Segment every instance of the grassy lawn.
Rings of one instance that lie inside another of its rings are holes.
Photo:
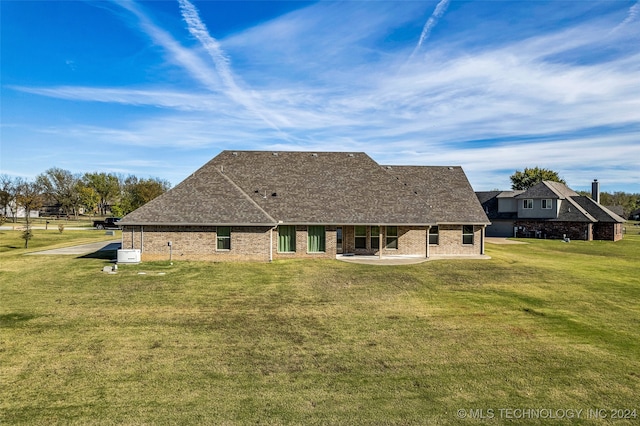
[[[0,231],[0,424],[466,424],[518,422],[524,424],[548,424],[549,419],[533,420],[517,409],[550,410],[556,416],[573,409],[574,418],[562,420],[560,424],[637,424],[640,420],[640,235],[628,235],[622,242],[532,241],[525,245],[486,245],[490,261],[438,261],[406,266],[365,266],[332,261],[280,261],[269,264],[222,264],[191,262],[162,262],[120,266],[117,275],[102,274],[105,259],[70,256],[25,256],[18,232]],[[28,251],[107,238],[102,231],[36,232]],[[612,409],[636,410],[636,419],[612,419]],[[588,410],[602,409],[606,419],[588,418]]]
[[[93,228],[93,221],[103,219],[103,217],[98,216],[94,217],[90,216],[79,216],[77,219],[71,215],[69,218],[61,217],[46,217],[30,218],[31,225],[35,227],[43,227],[47,226],[49,230],[58,230],[58,225],[62,224],[66,227],[80,227]],[[3,226],[12,227],[24,227],[26,223],[24,218],[17,218],[16,222],[13,222],[13,219],[9,216]]]

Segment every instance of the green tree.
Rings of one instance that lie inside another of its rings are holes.
[[[566,184],[565,180],[559,177],[557,172],[547,169],[537,167],[533,168],[525,168],[524,171],[517,171],[512,175],[510,177],[512,184],[512,190],[526,190],[545,180],[558,182],[564,184]]]
[[[92,187],[88,186],[83,180],[78,183],[78,190],[81,204],[85,207],[88,212],[95,212],[97,209],[100,202],[100,198],[96,191]]]
[[[105,215],[109,205],[114,204],[119,200],[120,192],[120,183],[118,177],[113,174],[103,173],[86,173],[83,178],[84,184],[94,190],[99,200],[98,207],[100,214]]]
[[[69,171],[54,167],[37,176],[36,180],[43,189],[45,195],[60,205],[67,215],[73,214],[77,217],[81,203],[81,196],[79,189],[80,176],[73,174]]]
[[[142,206],[170,189],[171,185],[168,181],[157,178],[140,179],[135,176],[129,176],[124,180],[123,189],[123,195],[120,203],[116,206],[122,215],[126,214]]]

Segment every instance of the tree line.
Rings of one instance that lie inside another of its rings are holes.
[[[77,217],[82,210],[94,214],[106,215],[109,210],[113,216],[122,216],[136,209],[170,189],[171,185],[168,181],[157,178],[140,178],[132,175],[126,176],[112,173],[96,172],[81,174],[74,174],[67,170],[55,167],[49,169],[32,180],[0,174],[0,205],[3,215],[16,221],[19,209],[28,218],[31,212],[38,210],[45,206],[55,206],[61,210],[64,215]]]

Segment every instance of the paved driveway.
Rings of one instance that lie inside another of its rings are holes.
[[[105,241],[74,246],[28,253],[28,255],[82,255],[102,251],[115,250],[120,249],[121,244],[121,240],[112,240],[110,241]]]

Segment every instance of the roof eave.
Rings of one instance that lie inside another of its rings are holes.
[[[263,227],[272,227],[278,224],[273,222],[269,223],[249,223],[235,222],[227,223],[223,222],[211,223],[203,223],[181,222],[131,222],[125,223],[119,222],[118,225],[121,226],[204,226],[208,227],[223,226],[244,226],[248,227],[252,226]]]

